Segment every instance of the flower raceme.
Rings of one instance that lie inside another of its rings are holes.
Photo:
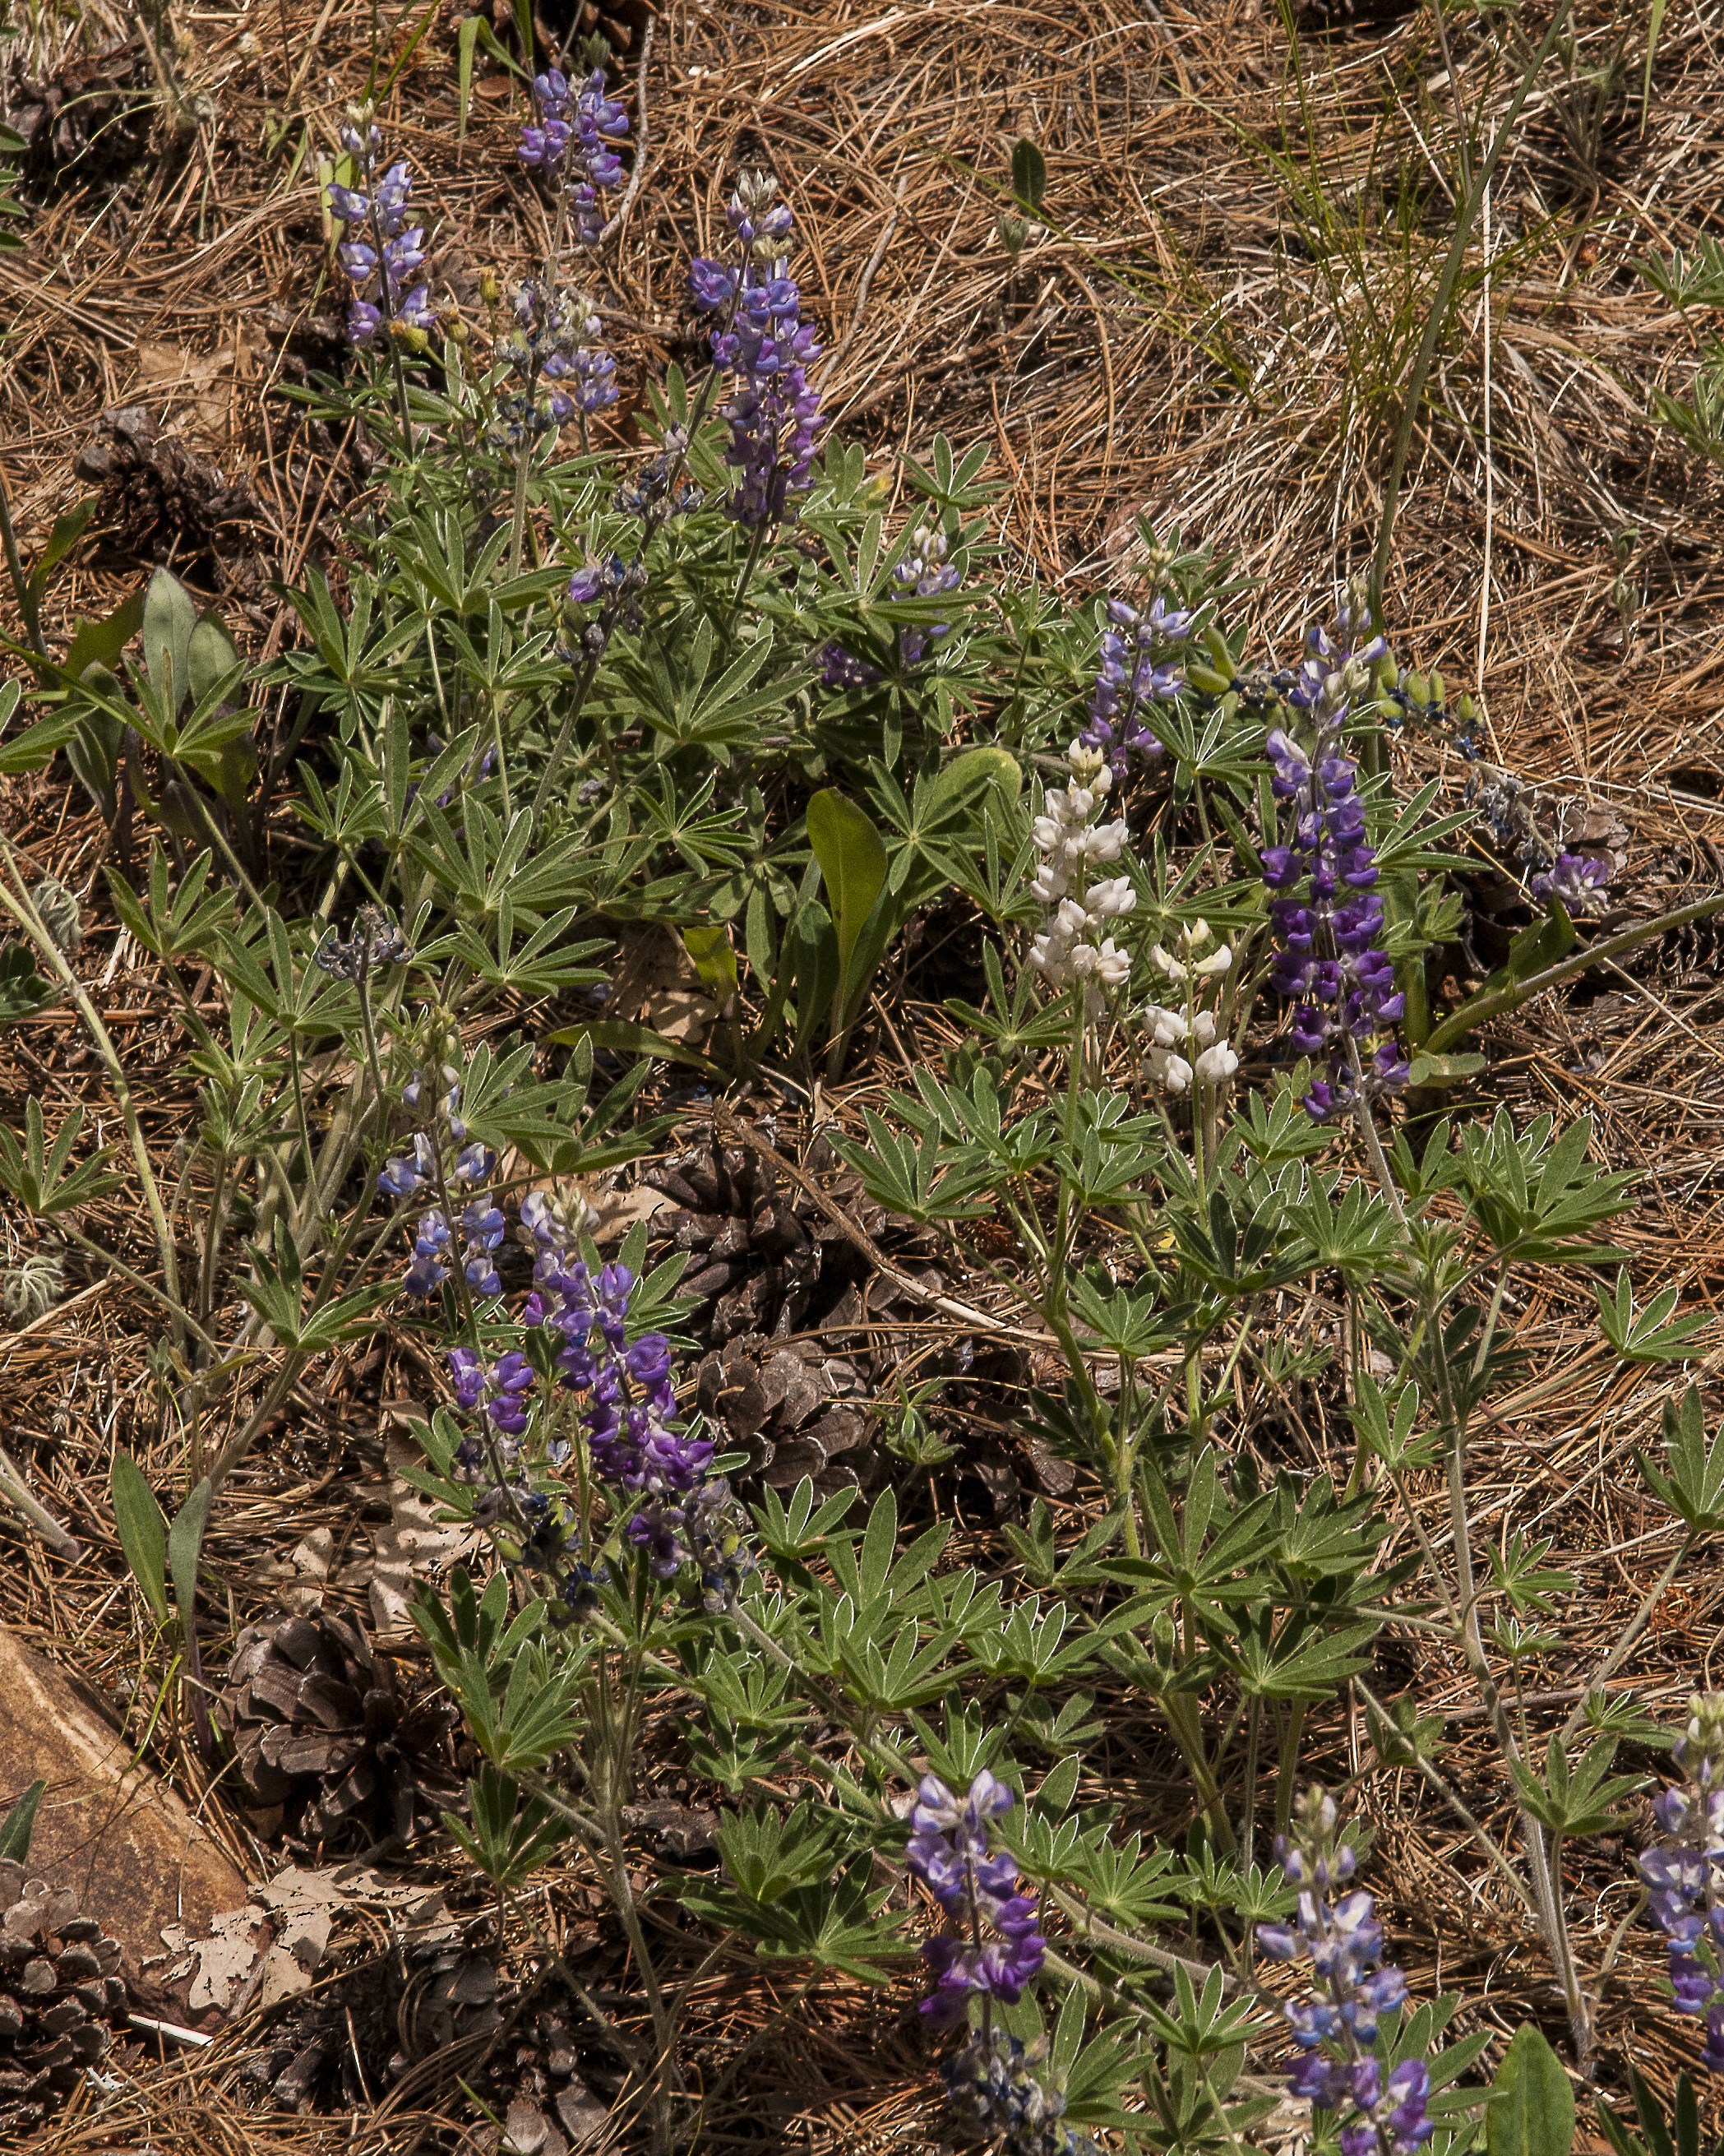
[[[998,2142],[1000,2156],[1094,2156],[1095,2143],[1063,2123],[1067,2102],[1062,2085],[1044,2077],[1044,2068],[1050,2046],[1045,2035],[1029,2045],[996,2029],[974,2030],[943,2069],[950,2103],[979,2123],[987,2134]]]
[[[1109,927],[1136,909],[1137,894],[1128,875],[1092,878],[1093,870],[1120,860],[1128,834],[1125,819],[1101,820],[1101,812],[1112,783],[1111,771],[1099,752],[1077,740],[1068,749],[1071,784],[1047,792],[1031,830],[1044,859],[1030,888],[1048,910],[1042,928],[1032,942],[1029,961],[1056,990],[1081,983],[1086,1018],[1093,1023],[1106,1009],[1106,995],[1124,987],[1130,978],[1130,955],[1116,947]]]
[[[568,200],[575,215],[578,244],[587,249],[598,245],[605,224],[597,197],[617,186],[623,170],[615,146],[629,131],[625,108],[608,96],[606,72],[601,68],[575,87],[559,69],[553,68],[535,78],[533,90],[537,120],[523,129],[517,153],[522,163],[551,178],[563,172]]]
[[[1724,1862],[1724,1697],[1696,1695],[1691,1701],[1690,1721],[1670,1754],[1684,1779],[1655,1799],[1653,1811],[1664,1839],[1661,1846],[1642,1853],[1637,1866],[1649,1891],[1649,1913],[1668,1938],[1670,1979],[1678,2012],[1706,2019],[1702,2062],[1712,2071],[1724,2072],[1724,1912],[1718,1897],[1718,1866]]]
[[[408,226],[408,201],[413,184],[408,164],[398,161],[378,179],[375,170],[382,153],[382,139],[367,107],[351,111],[341,131],[341,144],[352,159],[357,186],[351,187],[331,182],[326,191],[330,208],[346,229],[337,255],[355,290],[348,317],[348,336],[356,347],[397,325],[408,331],[425,331],[436,326],[426,284],[409,281],[424,260],[423,226]]]
[[[467,1140],[466,1127],[459,1116],[460,1083],[457,1072],[445,1065],[442,1075],[444,1090],[436,1113],[434,1135],[418,1131],[408,1153],[388,1159],[377,1178],[381,1194],[403,1200],[427,1189],[437,1191],[440,1168],[444,1191],[450,1197],[487,1182],[495,1165],[495,1156],[481,1144]],[[487,1190],[475,1189],[459,1215],[464,1241],[459,1260],[470,1291],[487,1296],[501,1291],[493,1255],[502,1243],[506,1224]],[[455,1258],[454,1231],[441,1203],[422,1215],[415,1232],[413,1257],[402,1283],[407,1292],[422,1300],[437,1294],[449,1278]],[[424,1098],[425,1081],[418,1070],[403,1095],[408,1106],[417,1108]]]
[[[912,1835],[908,1851],[911,1870],[923,1881],[957,1928],[957,1934],[931,1937],[921,1949],[938,1981],[921,2010],[937,2025],[950,2025],[965,2019],[971,1994],[1013,2005],[1041,1969],[1045,1953],[1035,1902],[1018,1892],[1018,1867],[1008,1852],[992,1849],[988,1823],[1013,1805],[1013,1794],[983,1768],[962,1799],[931,1774],[921,1782],[911,1816]],[[984,1919],[996,1936],[984,1942],[981,1930]]]
[[[1430,2076],[1423,2060],[1406,2059],[1387,2073],[1375,2052],[1379,2017],[1403,2004],[1408,1989],[1402,1972],[1382,1961],[1385,1940],[1369,1894],[1357,1890],[1336,1897],[1352,1879],[1357,1863],[1352,1850],[1337,1843],[1338,1815],[1333,1800],[1321,1789],[1311,1789],[1296,1804],[1293,1834],[1276,1838],[1274,1853],[1299,1897],[1293,1922],[1257,1926],[1257,1944],[1267,1959],[1286,1964],[1309,1958],[1313,1982],[1306,2000],[1280,2002],[1295,2041],[1306,2055],[1290,2078],[1289,2092],[1328,2112],[1352,2114],[1340,2137],[1343,2156],[1414,2156],[1434,2130],[1426,2110]]]
[[[814,327],[801,320],[799,289],[788,275],[788,244],[793,222],[788,207],[776,201],[777,182],[766,174],[744,174],[729,205],[728,222],[743,256],[740,266],[700,258],[690,264],[690,287],[698,308],[725,316],[711,341],[714,359],[728,379],[729,394],[721,411],[732,437],[725,458],[735,475],[728,511],[739,524],[755,531],[783,519],[790,490],[807,485],[819,419],[818,396],[808,382],[807,369],[821,354]]]
[[[658,1332],[628,1339],[627,1317],[638,1283],[632,1270],[619,1262],[596,1268],[574,1255],[575,1228],[564,1212],[538,1192],[522,1199],[520,1224],[535,1249],[534,1286],[521,1314],[525,1343],[489,1358],[463,1345],[449,1354],[459,1407],[483,1420],[484,1435],[466,1440],[455,1455],[458,1469],[487,1486],[475,1511],[493,1517],[511,1510],[523,1533],[521,1563],[552,1579],[567,1618],[586,1605],[597,1573],[567,1508],[538,1490],[521,1472],[542,1370],[553,1389],[575,1397],[593,1471],[618,1493],[618,1510],[629,1513],[622,1532],[657,1578],[670,1580],[690,1563],[697,1568],[708,1608],[729,1606],[747,1564],[738,1515],[726,1482],[711,1473],[713,1443],[681,1423],[672,1385],[670,1342]],[[568,1455],[568,1441],[552,1438],[541,1450],[551,1466],[560,1466]]]
[[[1379,947],[1384,924],[1374,849],[1367,841],[1355,764],[1342,751],[1342,731],[1352,702],[1370,685],[1372,666],[1387,649],[1379,636],[1352,649],[1337,645],[1321,627],[1312,631],[1292,699],[1310,714],[1316,737],[1309,747],[1279,726],[1266,737],[1274,791],[1291,827],[1290,837],[1263,850],[1263,879],[1275,895],[1269,909],[1280,949],[1270,978],[1278,990],[1296,1004],[1290,1038],[1301,1053],[1327,1062],[1327,1076],[1313,1083],[1303,1105],[1316,1121],[1346,1107],[1361,1090],[1367,1096],[1404,1086],[1408,1067],[1392,1033],[1405,1007],[1389,959]],[[1367,637],[1372,618],[1357,594],[1338,619],[1342,634]]]
[[[1140,610],[1116,598],[1106,601],[1106,628],[1102,631],[1097,674],[1088,703],[1090,722],[1080,737],[1085,746],[1105,756],[1116,778],[1125,778],[1131,756],[1151,761],[1162,754],[1162,745],[1142,720],[1143,708],[1157,701],[1172,701],[1185,684],[1182,670],[1170,652],[1189,639],[1195,614],[1171,606],[1164,594],[1157,594],[1147,609]]]
[[[901,596],[935,597],[956,588],[961,581],[959,567],[946,560],[950,542],[943,531],[924,524],[912,532],[908,550],[895,565],[892,573]],[[824,685],[829,688],[842,690],[875,686],[883,677],[878,667],[836,643],[827,645],[822,654]],[[906,669],[921,665],[931,644],[947,634],[949,624],[938,619],[927,627],[900,626],[897,637],[898,657]]]

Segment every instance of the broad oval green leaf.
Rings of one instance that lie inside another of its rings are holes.
[[[809,840],[824,880],[837,934],[839,975],[849,1002],[856,985],[850,979],[852,954],[886,879],[886,850],[872,821],[859,807],[833,789],[824,789],[810,800],[806,815]]]
[[[1575,2105],[1568,2078],[1554,2051],[1539,2030],[1531,2024],[1522,2024],[1511,2041],[1496,2075],[1486,2118],[1487,2156],[1570,2156],[1574,2136]]]
[[[142,625],[146,670],[165,717],[171,721],[187,695],[190,681],[190,649],[199,618],[194,600],[178,579],[165,568],[156,569],[146,592]]]
[[[158,1624],[167,1624],[170,1613],[167,1594],[167,1525],[160,1506],[143,1473],[128,1454],[116,1452],[110,1473],[110,1490],[117,1531],[126,1562]]]

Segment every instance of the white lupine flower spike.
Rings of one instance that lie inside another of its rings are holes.
[[[1074,741],[1067,754],[1071,784],[1048,791],[1031,829],[1044,859],[1030,887],[1049,914],[1031,945],[1029,962],[1056,990],[1081,983],[1086,1017],[1092,1023],[1104,1014],[1108,994],[1126,986],[1130,974],[1130,954],[1119,947],[1107,928],[1136,909],[1137,894],[1128,874],[1091,879],[1090,870],[1121,860],[1129,834],[1126,820],[1095,821],[1111,786],[1113,775],[1099,752]]]

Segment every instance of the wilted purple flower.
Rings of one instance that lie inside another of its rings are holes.
[[[978,2122],[1003,2156],[1094,2156],[1095,2143],[1062,2123],[1067,2100],[1062,2081],[1046,2071],[1050,2046],[1045,2035],[1028,2045],[998,2029],[973,2030],[943,2068],[950,2103]]]
[[[1089,701],[1090,723],[1080,737],[1085,746],[1104,753],[1116,777],[1123,778],[1132,754],[1149,760],[1162,755],[1162,745],[1144,722],[1142,714],[1146,705],[1173,699],[1183,685],[1183,675],[1170,653],[1189,639],[1195,614],[1170,606],[1165,596],[1158,593],[1148,608],[1142,611],[1116,598],[1106,600],[1106,611],[1109,624],[1101,635],[1096,677]]]
[[[346,235],[336,253],[356,290],[347,321],[350,341],[357,346],[393,324],[423,332],[436,327],[436,319],[428,305],[428,287],[408,282],[424,259],[424,228],[407,226],[408,201],[413,184],[408,164],[398,161],[378,180],[374,171],[382,153],[382,138],[366,107],[353,114],[341,131],[341,143],[353,160],[358,186],[351,188],[332,182],[326,191],[330,208],[346,226]]]
[[[1342,729],[1352,699],[1369,684],[1371,665],[1385,647],[1378,637],[1353,652],[1339,649],[1320,627],[1313,630],[1291,700],[1311,713],[1316,739],[1309,749],[1279,726],[1266,737],[1275,795],[1283,803],[1287,842],[1266,846],[1262,855],[1264,881],[1277,894],[1269,910],[1280,948],[1270,978],[1281,993],[1297,1001],[1290,1038],[1301,1054],[1328,1059],[1328,1076],[1312,1084],[1303,1105],[1319,1121],[1350,1104],[1356,1090],[1355,1055],[1368,1094],[1403,1086],[1408,1069],[1391,1031],[1405,1008],[1390,962],[1377,946],[1384,925],[1374,850],[1367,839],[1354,762],[1342,751]],[[1342,631],[1363,634],[1371,627],[1368,609],[1357,593],[1338,618]]]
[[[690,287],[697,305],[706,311],[726,311],[726,321],[711,337],[713,357],[731,379],[730,396],[721,409],[732,436],[725,459],[736,475],[728,513],[748,529],[757,529],[782,519],[789,490],[807,484],[818,422],[818,396],[808,382],[807,370],[821,352],[813,325],[801,321],[799,289],[788,274],[787,245],[793,223],[788,207],[776,202],[777,182],[766,174],[744,174],[727,213],[733,234],[747,252],[741,270],[698,258],[690,266]]]
[[[1572,916],[1593,915],[1603,911],[1610,870],[1607,860],[1563,852],[1558,854],[1549,868],[1532,877],[1529,888],[1534,898],[1558,900]]]
[[[331,932],[315,952],[312,963],[328,974],[362,983],[376,968],[406,962],[415,956],[399,928],[377,906],[367,905],[360,908],[349,938],[343,940]]]
[[[934,597],[957,588],[962,580],[958,567],[946,559],[949,542],[945,532],[931,525],[918,526],[911,535],[909,548],[894,567],[893,576],[903,596]],[[874,686],[884,678],[879,667],[835,642],[824,647],[821,654],[823,683],[827,688],[840,691]],[[949,624],[941,619],[926,626],[905,625],[898,630],[897,646],[900,663],[907,669],[921,664],[931,644],[947,634]]]
[[[907,1855],[911,1871],[926,1883],[958,1928],[957,1935],[938,1935],[926,1941],[921,1951],[937,1977],[936,1989],[922,2003],[921,2012],[942,2025],[963,2020],[972,1991],[1013,2005],[1039,1971],[1046,1952],[1035,1902],[1018,1892],[1018,1866],[1008,1851],[991,1850],[988,1823],[1014,1804],[1013,1794],[984,1768],[962,1800],[931,1774],[920,1784]],[[998,1937],[978,1943],[983,1917]]]
[[[615,360],[600,341],[603,324],[589,300],[559,285],[553,274],[524,280],[515,290],[513,328],[496,342],[496,357],[509,368],[516,385],[499,396],[492,439],[496,446],[514,449],[532,437],[552,432],[575,418],[589,416],[616,403]]]
[[[869,661],[857,656],[841,645],[835,643],[826,644],[821,654],[823,685],[835,691],[846,691],[875,686],[884,678],[880,669]]]

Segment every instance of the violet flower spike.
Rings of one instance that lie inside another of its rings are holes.
[[[1649,1892],[1648,1912],[1669,1942],[1669,1975],[1677,2012],[1705,2019],[1706,2030],[1701,2061],[1711,2071],[1724,2072],[1724,1908],[1719,1896],[1720,1866],[1724,1861],[1724,1697],[1697,1694],[1691,1698],[1689,1720],[1670,1756],[1683,1780],[1655,1799],[1653,1809],[1663,1837],[1660,1845],[1641,1853],[1636,1866]]]
[[[730,516],[753,531],[783,521],[790,490],[807,485],[820,419],[818,394],[808,383],[807,371],[822,352],[813,325],[801,321],[799,289],[788,275],[787,245],[793,223],[788,207],[776,201],[777,182],[769,175],[747,173],[739,182],[727,213],[733,235],[747,252],[741,268],[699,258],[690,264],[690,282],[695,304],[705,311],[728,311],[727,321],[711,339],[715,362],[730,379],[729,399],[720,408],[732,436],[725,459],[736,475],[727,505]]]
[[[939,2025],[951,2025],[966,2018],[971,1993],[1013,2005],[1042,1968],[1046,1949],[1034,1902],[1018,1892],[1018,1868],[1008,1851],[992,1850],[988,1823],[1015,1802],[1013,1793],[985,1768],[978,1773],[962,1800],[933,1774],[923,1778],[911,1815],[909,1864],[957,1926],[957,1935],[939,1934],[926,1941],[921,1952],[937,1977],[936,1989],[921,2004],[921,2012]],[[980,1936],[984,1918],[996,1937],[984,1942]]]
[[[1274,1851],[1289,1882],[1300,1891],[1293,1922],[1257,1926],[1257,1946],[1266,1959],[1286,1964],[1309,1958],[1312,1980],[1307,1998],[1280,2002],[1290,2032],[1305,2054],[1289,2078],[1289,2092],[1345,2118],[1339,2140],[1346,2156],[1415,2156],[1434,2132],[1426,2107],[1431,2083],[1424,2061],[1405,2059],[1384,2075],[1383,2061],[1375,2052],[1380,2017],[1403,2003],[1408,1991],[1402,1972],[1382,1961],[1385,1941],[1369,1894],[1356,1890],[1335,1901],[1332,1891],[1350,1882],[1356,1866],[1352,1851],[1337,1841],[1338,1816],[1333,1800],[1320,1788],[1312,1788],[1296,1802],[1293,1833],[1276,1839]]]
[[[1088,705],[1090,722],[1079,737],[1085,747],[1104,754],[1116,778],[1124,778],[1133,755],[1147,762],[1161,757],[1163,746],[1142,719],[1142,707],[1158,701],[1171,701],[1184,686],[1184,677],[1170,650],[1189,640],[1195,614],[1170,607],[1165,596],[1158,593],[1149,608],[1141,612],[1119,598],[1109,598],[1105,609],[1108,624],[1101,634],[1096,675]]]
[[[568,1229],[548,1201],[536,1193],[522,1204],[521,1219],[536,1249],[534,1290],[524,1314],[527,1323],[561,1338],[553,1358],[562,1387],[584,1396],[582,1414],[589,1457],[598,1475],[618,1487],[637,1507],[623,1530],[657,1577],[669,1580],[691,1563],[698,1569],[705,1604],[716,1612],[731,1605],[750,1566],[741,1520],[726,1482],[710,1471],[715,1445],[702,1432],[684,1427],[674,1394],[669,1342],[656,1332],[627,1339],[628,1312],[638,1283],[629,1267],[615,1262],[596,1270],[570,1254]]]
[[[428,332],[437,326],[426,285],[409,282],[424,259],[424,228],[407,226],[408,203],[413,183],[408,164],[398,161],[378,180],[374,169],[382,152],[382,136],[363,107],[341,127],[341,144],[353,160],[359,185],[351,187],[331,182],[326,191],[330,208],[346,229],[336,254],[355,289],[348,320],[348,338],[357,347],[391,326]]]
[[[629,133],[626,108],[608,96],[606,72],[599,68],[576,88],[554,67],[534,79],[533,89],[536,120],[523,129],[516,152],[523,164],[551,179],[562,175],[575,218],[578,245],[591,249],[602,239],[605,221],[597,198],[618,184],[623,170],[615,146]]]
[[[1367,1096],[1404,1086],[1408,1066],[1391,1030],[1405,1010],[1390,962],[1378,946],[1385,924],[1373,847],[1368,843],[1354,762],[1342,752],[1343,726],[1352,701],[1370,686],[1372,666],[1386,648],[1378,636],[1353,651],[1337,645],[1321,628],[1313,629],[1290,701],[1311,713],[1316,737],[1309,748],[1281,727],[1271,728],[1265,743],[1288,839],[1262,851],[1263,880],[1275,894],[1268,910],[1280,950],[1270,976],[1273,985],[1296,1005],[1290,1038],[1301,1054],[1327,1061],[1327,1076],[1311,1084],[1303,1105],[1319,1122],[1351,1105],[1361,1076]],[[1342,633],[1363,634],[1371,626],[1368,609],[1357,593],[1339,617]]]

